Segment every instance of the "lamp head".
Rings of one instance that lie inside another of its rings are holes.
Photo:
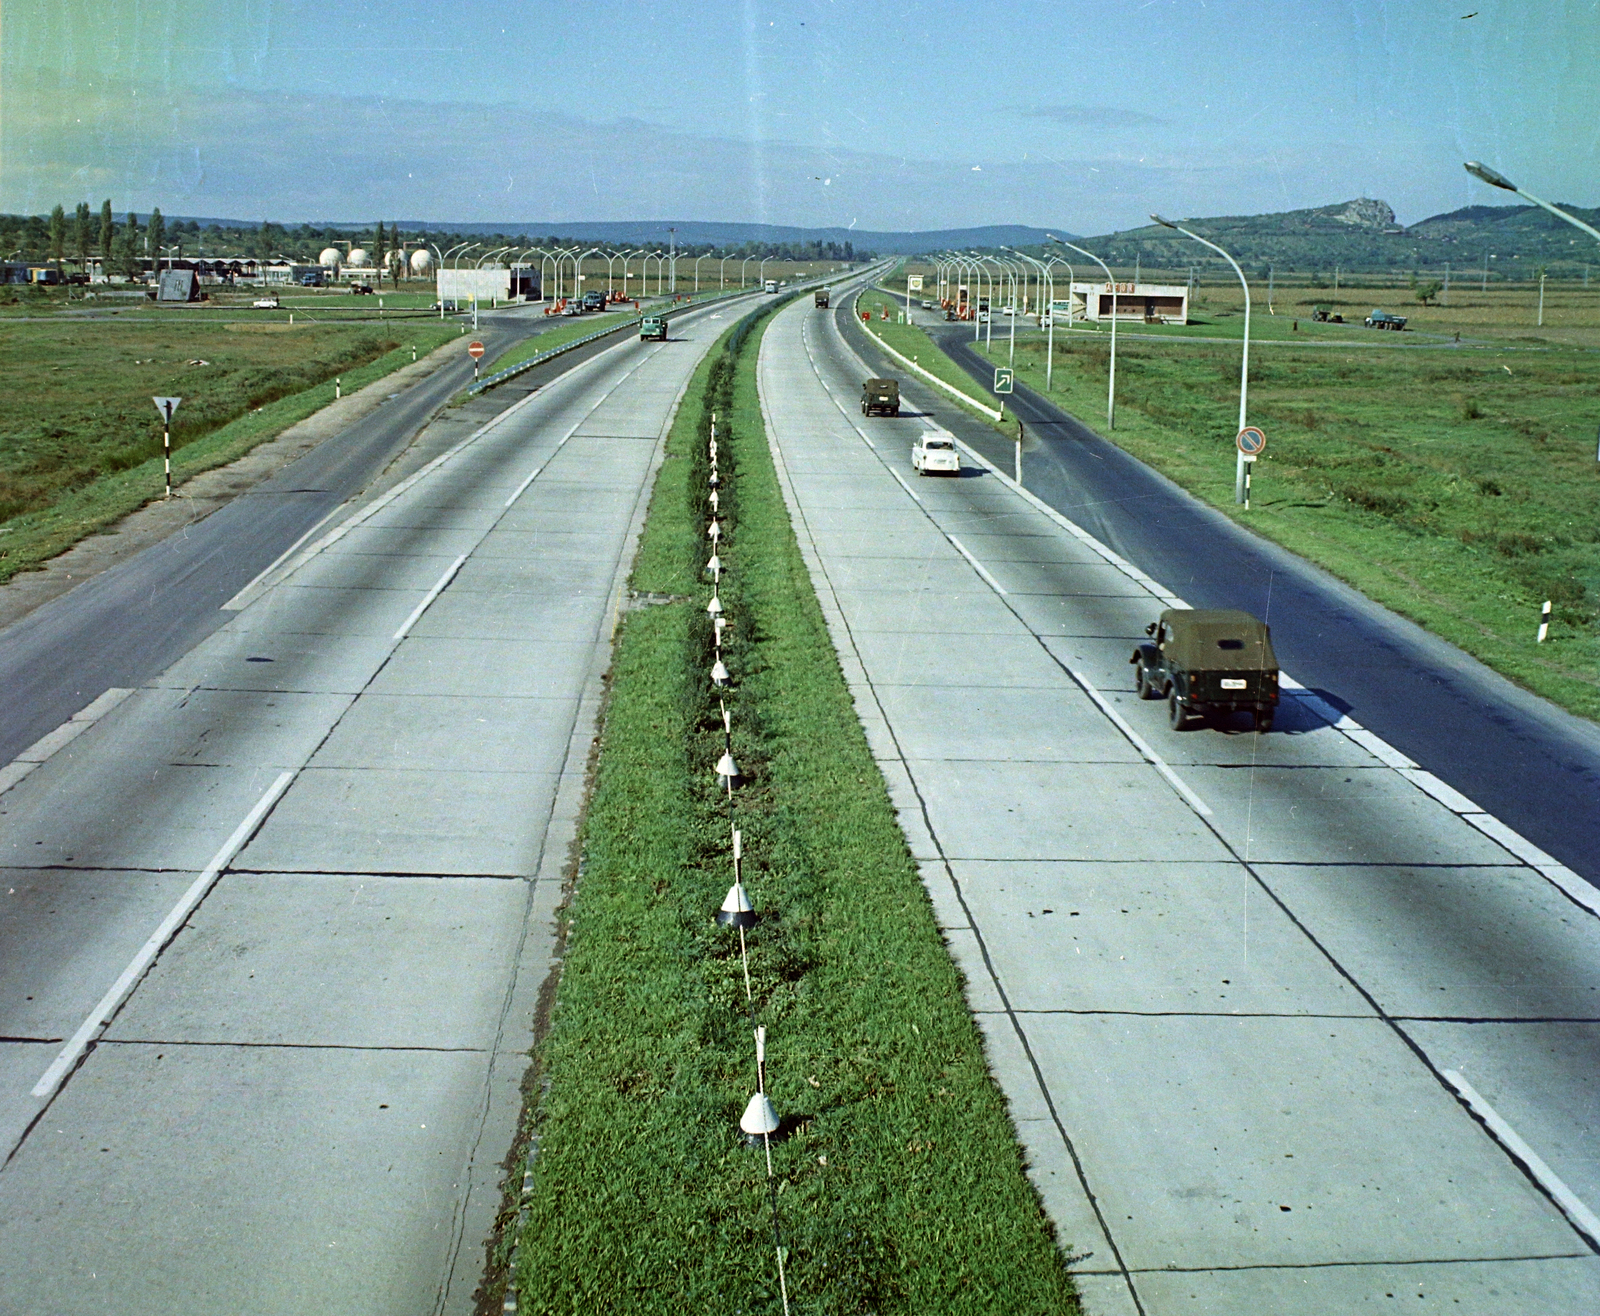
[[[1464,162],[1464,167],[1471,175],[1488,184],[1498,188],[1515,192],[1517,189],[1515,184],[1498,172],[1476,161]]]
[[[1158,214],[1152,213],[1149,217],[1159,225],[1169,228],[1175,229],[1177,227],[1175,223]]]

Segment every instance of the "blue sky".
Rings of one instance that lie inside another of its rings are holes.
[[[1150,210],[1192,216],[1288,209],[1368,195],[1388,200],[1404,223],[1475,201],[1504,199],[1468,179],[1459,161],[1481,157],[1547,198],[1600,203],[1600,1],[1377,0],[1084,0],[1050,3],[705,0],[694,7],[657,0],[602,0],[587,5],[418,0],[312,4],[297,0],[11,0],[0,28],[0,209],[36,211],[111,196],[115,207],[280,220],[393,218],[550,223],[659,217],[898,229],[1018,222],[1092,233],[1139,225]]]

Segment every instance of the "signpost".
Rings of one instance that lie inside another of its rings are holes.
[[[923,276],[907,274],[907,290],[905,322],[909,324],[913,321],[911,315],[912,303],[911,292],[921,291],[923,286]]]
[[[469,343],[467,350],[474,363],[474,381],[478,381],[479,373],[479,363],[485,352],[484,344],[476,339]]]
[[[1243,505],[1245,510],[1249,509],[1252,466],[1264,449],[1266,442],[1266,436],[1262,430],[1253,426],[1247,426],[1240,431],[1236,438],[1236,443],[1244,469],[1243,489],[1244,493]]]
[[[996,366],[994,372],[993,392],[997,395],[1008,395],[1013,393],[1014,375],[1013,367],[1007,367]]]
[[[165,479],[165,497],[169,499],[172,495],[170,452],[170,428],[173,414],[182,400],[181,397],[157,397],[151,399],[163,418],[163,440]]]

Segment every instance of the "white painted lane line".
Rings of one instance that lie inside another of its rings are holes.
[[[999,594],[1003,596],[1008,593],[991,574],[963,544],[952,534],[946,531],[946,537],[979,573],[988,584]]]
[[[35,1098],[48,1098],[88,1045],[215,883],[225,867],[254,832],[294,778],[295,772],[283,771],[247,815],[112,985],[31,1091]]]
[[[1524,1164],[1535,1179],[1546,1191],[1573,1225],[1588,1237],[1591,1242],[1600,1247],[1600,1220],[1467,1081],[1457,1070],[1442,1070],[1442,1075],[1468,1106],[1483,1122],[1493,1137],[1513,1156]]]
[[[1213,811],[1171,768],[1151,746],[1126,721],[1083,674],[1073,669],[1067,668],[1069,675],[1089,696],[1147,761],[1161,773],[1197,814],[1203,817],[1213,817]]]
[[[514,504],[533,482],[548,463],[548,460],[534,468],[512,494],[505,500],[504,507],[509,508]]]
[[[1482,809],[1469,799],[1429,772],[1421,769],[1400,769],[1399,774],[1425,793],[1457,814],[1482,813]]]
[[[920,497],[899,474],[889,467],[890,473],[913,499],[921,503]]]
[[[456,559],[394,634],[393,639],[397,642],[403,640],[411,628],[421,617],[432,603],[449,584],[469,556],[464,554]]]
[[[4,793],[117,706],[134,691],[130,688],[110,688],[55,729],[18,754],[14,760],[0,769],[0,794]]]

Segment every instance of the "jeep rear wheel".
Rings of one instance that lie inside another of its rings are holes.
[[[1150,678],[1150,674],[1141,660],[1136,666],[1136,688],[1139,698],[1143,700],[1153,700],[1159,697],[1159,692]]]
[[[1189,719],[1188,711],[1180,700],[1175,690],[1168,692],[1169,720],[1171,726],[1175,731],[1184,729]]]

